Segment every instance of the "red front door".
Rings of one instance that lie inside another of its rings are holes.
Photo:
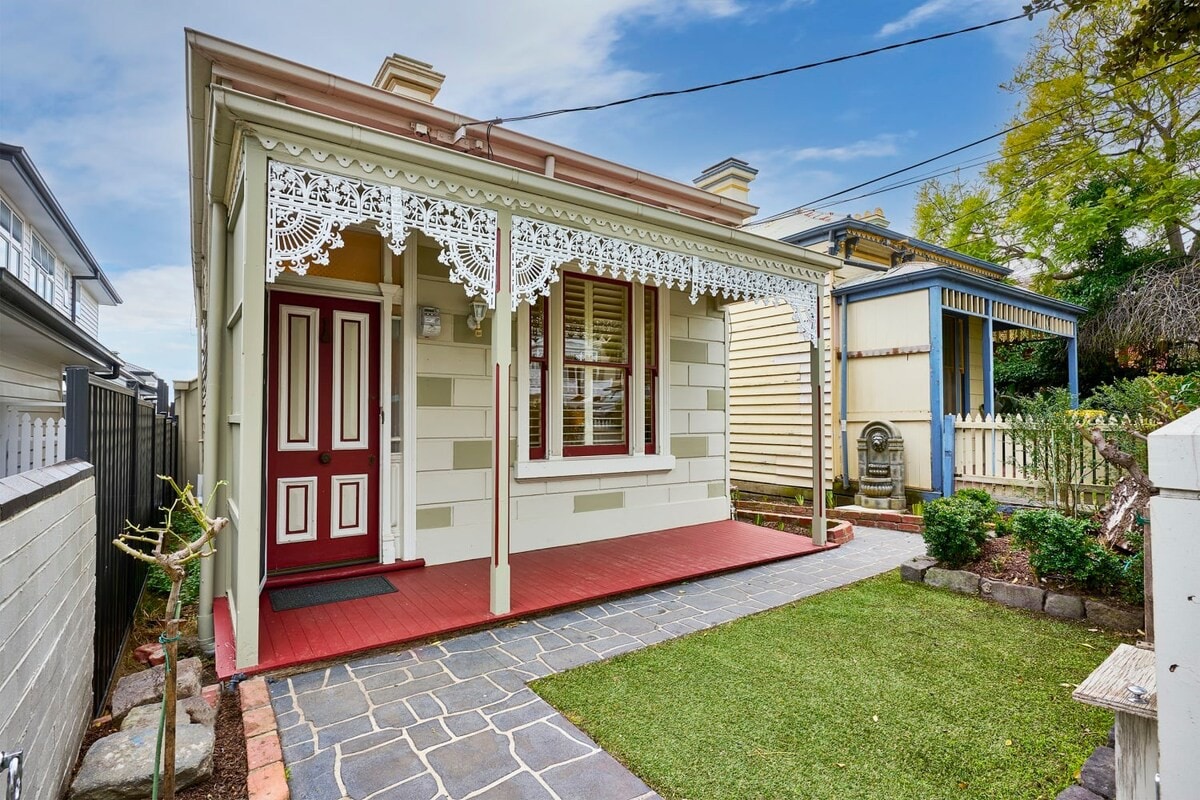
[[[379,482],[380,358],[379,305],[372,303],[284,292],[269,293],[267,414],[267,570],[271,572],[379,559]]]

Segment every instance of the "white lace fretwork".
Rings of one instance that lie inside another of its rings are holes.
[[[347,226],[371,221],[396,255],[402,253],[408,232],[416,228],[440,243],[439,260],[448,267],[450,280],[463,285],[465,293],[482,297],[490,309],[495,307],[495,278],[498,217],[493,210],[417,193],[398,186],[380,184],[271,161],[269,170],[266,280],[271,282],[286,269],[304,275],[312,264],[328,265],[330,250],[344,246],[341,233]]]
[[[693,303],[703,294],[734,300],[751,301],[773,305],[788,303],[800,333],[810,341],[817,340],[818,285],[811,281],[723,263],[544,221],[514,215],[512,219],[512,306],[514,311],[521,302],[532,302],[540,295],[548,295],[552,284],[559,279],[559,267],[573,261],[582,269],[620,279],[689,291]]]

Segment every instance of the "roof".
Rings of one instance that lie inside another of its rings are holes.
[[[930,285],[956,284],[977,293],[999,297],[1014,303],[1052,311],[1075,319],[1088,310],[1086,307],[1049,297],[1027,289],[940,264],[929,262],[909,262],[883,272],[866,275],[843,283],[835,288],[831,294],[852,299],[864,299],[862,295],[876,296],[897,294]]]
[[[0,313],[5,319],[21,325],[6,325],[6,343],[17,342],[24,349],[32,342],[40,343],[51,342],[52,346],[70,354],[70,359],[63,364],[78,363],[77,359],[88,360],[90,367],[102,367],[114,372],[120,360],[117,356],[43,301],[33,290],[8,271],[0,269]],[[18,338],[26,335],[33,338],[23,341]]]
[[[831,233],[835,235],[845,233],[852,229],[893,241],[897,244],[906,244],[946,258],[968,264],[991,273],[998,277],[1009,275],[1013,270],[1003,266],[967,255],[958,251],[929,242],[904,233],[852,217],[847,216],[836,220],[811,227],[797,233],[785,236],[784,241],[801,246],[805,246],[827,240]]]
[[[757,207],[676,181],[542,140],[496,124],[466,116],[420,101],[196,31],[188,28],[189,114],[194,123],[207,109],[209,84],[220,81],[235,89],[389,133],[478,158],[518,167],[563,181],[735,227],[757,211]],[[286,94],[278,90],[284,81],[290,86]]]
[[[73,275],[82,280],[96,280],[102,288],[97,297],[103,305],[118,305],[121,300],[97,260],[91,252],[57,200],[24,148],[17,145],[0,142],[0,187],[20,206],[20,210]]]
[[[785,214],[773,216],[760,221],[752,221],[743,225],[743,229],[766,237],[784,240],[791,235],[833,222],[839,219],[837,215],[827,212],[799,208]]]

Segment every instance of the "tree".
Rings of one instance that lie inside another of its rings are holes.
[[[127,523],[127,529],[112,542],[118,549],[136,559],[160,568],[170,578],[171,588],[166,608],[165,631],[159,641],[164,644],[165,664],[165,679],[162,716],[157,740],[162,754],[163,798],[171,800],[175,797],[175,734],[177,677],[176,672],[180,619],[180,591],[186,577],[188,564],[215,553],[214,539],[229,523],[228,518],[213,518],[208,515],[203,503],[194,496],[190,482],[181,488],[173,478],[160,475],[160,479],[168,483],[176,495],[176,499],[170,508],[164,508],[165,515],[163,525],[155,527],[141,527]],[[180,535],[173,527],[173,519],[176,512],[188,515],[200,529],[200,535],[192,540]],[[154,773],[153,798],[159,798],[158,771]],[[212,496],[223,484],[218,482]],[[148,552],[144,549],[148,544],[152,549]]]
[[[1115,40],[1105,62],[1108,71],[1128,71],[1140,64],[1181,53],[1200,43],[1200,0],[1139,0],[1132,8],[1133,21],[1130,29]],[[1028,13],[1040,12],[1054,7],[1060,0],[1038,0],[1024,7]],[[1065,5],[1071,14],[1086,8],[1094,0],[1066,0]]]
[[[1037,288],[1086,305],[1093,311],[1080,335],[1084,351],[1116,363],[1122,359],[1163,368],[1192,356],[1200,345],[1200,296],[1191,277],[1200,269],[1200,60],[1194,52],[1148,57],[1121,74],[1107,66],[1140,25],[1150,24],[1145,14],[1164,0],[1145,0],[1136,6],[1125,0],[1079,0],[1051,20],[1006,88],[1022,96],[1017,129],[1005,136],[999,158],[976,184],[927,184],[917,198],[918,235],[949,246],[984,245],[1002,263],[1023,260],[1034,269]]]

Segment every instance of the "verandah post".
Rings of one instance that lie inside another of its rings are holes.
[[[510,438],[511,434],[510,395],[510,373],[512,357],[512,332],[510,239],[511,215],[502,212],[498,218],[495,281],[495,307],[493,315],[491,350],[493,365],[493,531],[492,556],[490,564],[490,611],[497,616],[511,611],[511,596],[509,555],[510,547]]]
[[[813,454],[812,470],[813,482],[812,525],[812,540],[814,545],[823,547],[826,543],[826,513],[824,467],[824,433],[823,429],[824,407],[824,335],[823,326],[824,282],[817,287],[818,294],[815,324],[815,335],[810,344],[810,376],[812,413],[811,422],[811,431]]]

